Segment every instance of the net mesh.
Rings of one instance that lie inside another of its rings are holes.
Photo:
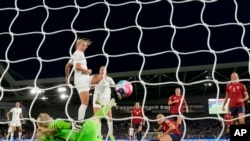
[[[138,81],[133,81],[133,83],[140,83],[145,89],[143,101],[142,105],[145,105],[147,94],[147,86],[174,84],[181,85],[185,95],[185,86],[193,85],[204,82],[207,80],[189,82],[187,83],[180,79],[178,75],[180,70],[184,66],[188,66],[204,64],[214,64],[211,68],[211,81],[218,87],[216,98],[220,97],[220,92],[219,84],[224,84],[227,82],[222,82],[214,77],[217,64],[223,62],[236,62],[249,60],[249,53],[248,44],[250,19],[247,13],[249,13],[249,2],[237,0],[166,0],[124,1],[126,0],[94,1],[89,0],[79,1],[75,0],[71,1],[66,0],[54,1],[38,0],[34,1],[12,0],[1,1],[0,10],[1,25],[0,32],[0,63],[2,64],[0,81],[1,83],[0,92],[1,90],[0,99],[1,101],[8,96],[8,92],[19,92],[33,88],[40,89],[39,85],[43,78],[47,78],[60,76],[64,76],[63,68],[65,61],[69,59],[74,49],[74,43],[78,37],[87,37],[94,41],[93,45],[86,53],[89,65],[96,71],[100,65],[92,66],[90,65],[98,62],[99,64],[106,63],[111,72],[131,71],[129,67],[121,67],[128,63],[132,66],[134,70],[138,70]],[[166,82],[154,83],[145,82],[141,76],[144,70],[150,69],[167,68],[170,67],[176,67],[176,76],[175,80]],[[37,91],[28,110],[28,116],[25,120],[32,121],[36,130],[35,119],[31,113],[34,109],[33,106],[39,98],[39,94]],[[221,121],[224,120],[218,115],[214,117],[189,118],[182,115],[184,120],[213,119]],[[21,81],[8,79],[9,84],[16,81],[14,86],[10,87],[5,86],[4,77],[10,78],[9,73]],[[69,113],[68,106],[73,92],[74,86],[70,85],[71,93],[65,109],[65,113],[70,120],[72,118]],[[32,80],[30,86],[18,86],[24,79]],[[42,89],[47,91],[66,84],[61,84],[51,87],[46,87]],[[151,127],[148,125],[142,140],[145,138]],[[144,118],[148,123],[155,120],[149,119],[144,114]],[[155,60],[165,60],[155,64]],[[221,131],[217,139],[221,137],[223,130]],[[33,139],[36,131],[35,129],[32,138]],[[121,120],[128,120],[130,117]],[[7,124],[5,121],[0,124]],[[239,53],[242,57],[237,57]],[[16,69],[16,73],[11,71]],[[185,136],[186,130],[183,131]],[[186,125],[184,121],[185,130]]]

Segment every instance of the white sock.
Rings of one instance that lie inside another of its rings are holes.
[[[18,139],[20,139],[21,141],[22,132],[18,132]]]
[[[7,137],[6,135],[7,140],[8,140],[10,135],[12,131],[12,128],[10,126],[8,129]]]
[[[10,136],[10,141],[14,140],[13,139],[14,133],[11,133]]]
[[[8,134],[6,135],[7,141],[9,138],[10,133],[8,131]]]
[[[109,131],[108,135],[113,135],[113,122],[109,120],[107,120],[108,127]]]
[[[78,120],[84,120],[85,116],[86,108],[87,110],[87,105],[85,105],[81,104],[78,111]]]

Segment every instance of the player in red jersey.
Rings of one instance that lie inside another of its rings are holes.
[[[135,105],[131,111],[131,127],[129,128],[134,128],[134,130],[135,130],[138,141],[140,141],[142,137],[142,126],[144,125],[143,114],[143,109],[141,107],[139,102],[135,102]],[[134,118],[137,117],[139,118]]]
[[[235,72],[234,71],[231,75],[231,82],[226,85],[226,91],[225,100],[223,104],[222,109],[224,112],[225,108],[225,104],[227,103],[228,99],[230,99],[229,104],[229,108],[231,115],[232,120],[238,116],[239,118],[238,123],[241,124],[245,124],[245,104],[244,102],[248,100],[249,97],[246,86],[242,83],[239,81],[239,77],[237,73]],[[235,124],[234,121],[233,124]]]
[[[188,113],[188,107],[187,102],[183,96],[181,94],[181,90],[180,88],[176,88],[175,90],[175,94],[171,95],[168,100],[168,105],[172,106],[170,108],[170,112],[172,115],[179,115],[179,106],[180,108],[180,112],[183,113],[184,113],[184,108],[181,104],[181,102],[183,98],[183,102],[182,104],[184,104],[186,113]],[[182,122],[182,118],[179,116],[177,116],[177,120],[176,118],[174,119],[177,123],[178,127],[181,128],[180,125],[181,127]]]
[[[181,134],[180,130],[179,130],[176,122],[172,120],[168,119],[162,114],[159,114],[156,116],[157,122],[160,126],[161,127],[156,130],[159,130],[161,128],[163,132],[158,134],[157,138],[159,139],[157,140],[164,141],[180,141],[181,139]]]

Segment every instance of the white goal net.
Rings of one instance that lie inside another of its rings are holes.
[[[189,95],[185,93],[185,87],[206,82],[206,79],[199,81],[186,81],[180,78],[179,73],[183,67],[201,65],[210,65],[210,81],[216,86],[217,90],[215,97],[219,99],[221,90],[219,86],[227,83],[216,78],[215,73],[218,64],[244,62],[249,68],[250,24],[250,2],[246,0],[137,0],[49,0],[1,0],[0,5],[0,97],[0,102],[6,102],[15,100],[19,100],[24,102],[31,101],[27,107],[25,120],[33,124],[34,128],[30,132],[28,139],[35,140],[36,124],[36,116],[33,112],[37,113],[42,112],[38,107],[32,107],[45,97],[39,97],[39,93],[51,91],[61,86],[67,86],[64,82],[64,66],[72,54],[75,49],[75,41],[80,37],[85,37],[90,39],[94,42],[88,49],[85,54],[90,68],[97,73],[100,66],[106,64],[109,73],[116,73],[132,71],[137,73],[138,80],[131,81],[133,84],[138,83],[144,87],[144,96],[141,100],[143,107],[149,100],[147,90],[147,86],[179,85],[182,87],[184,96]],[[141,76],[147,69],[175,68],[175,78],[169,81],[152,83],[144,80]],[[193,118],[183,116],[184,121],[215,119],[222,123],[224,122],[222,118],[219,114],[214,117],[207,117]],[[63,111],[68,119],[75,118],[68,113],[70,110],[70,99],[65,102],[67,106],[62,108],[58,103],[58,109]],[[143,135],[142,140],[147,140],[151,136],[155,138],[156,132],[152,132],[152,127],[147,126]],[[28,96],[27,91],[33,88],[41,91],[32,96]],[[8,126],[8,122],[4,120],[6,111],[1,111],[2,115],[0,124]],[[223,126],[215,137],[217,141],[223,136],[224,123]],[[62,84],[52,85],[47,81],[51,78],[54,81],[60,82]],[[148,124],[157,120],[150,119],[145,115],[143,116]],[[185,140],[187,126],[184,122],[184,135],[182,139]],[[69,87],[70,91],[71,98],[75,87]],[[131,119],[129,117],[122,117],[119,121]],[[249,82],[248,78],[242,78],[245,82]],[[41,83],[45,83],[41,89]],[[37,106],[43,107],[43,104]],[[10,98],[15,95],[14,99]],[[49,95],[53,95],[52,91]]]

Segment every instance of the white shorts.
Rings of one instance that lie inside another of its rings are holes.
[[[89,77],[90,79],[89,75],[83,75],[79,77],[75,77],[74,79],[74,83],[76,88],[78,92],[79,93],[85,91],[89,91],[90,89],[90,81]]]
[[[17,127],[21,126],[21,122],[19,121],[11,121],[10,124],[11,127]]]

